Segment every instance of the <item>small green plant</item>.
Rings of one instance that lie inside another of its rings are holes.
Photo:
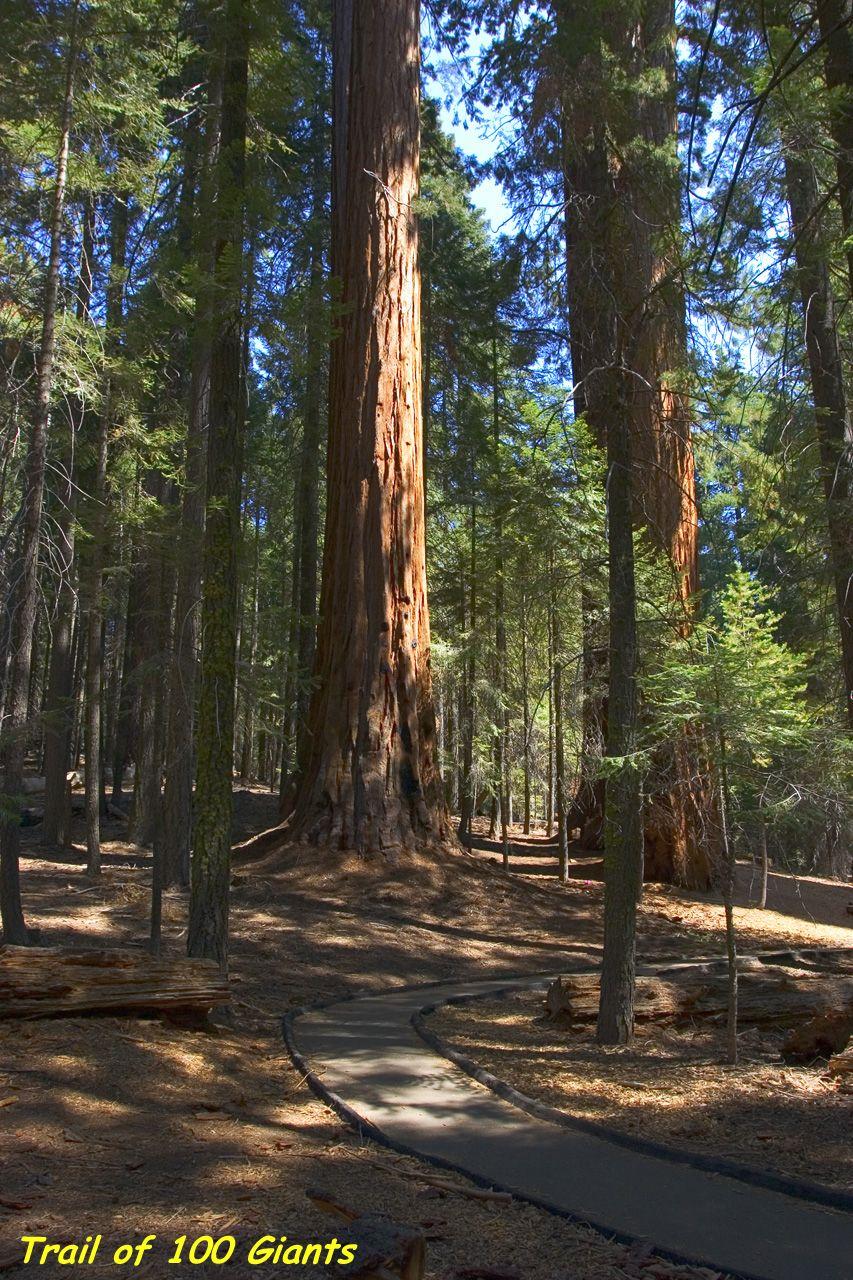
[[[737,1061],[737,956],[733,906],[735,870],[733,819],[746,798],[763,792],[777,762],[794,749],[805,747],[814,730],[806,701],[805,659],[775,637],[780,617],[767,607],[768,592],[742,569],[736,567],[722,592],[718,614],[699,623],[690,635],[671,648],[658,667],[646,676],[645,689],[653,713],[650,719],[652,736],[674,737],[686,724],[700,727],[717,794],[718,880],[724,902],[729,970],[728,1055],[730,1062]]]

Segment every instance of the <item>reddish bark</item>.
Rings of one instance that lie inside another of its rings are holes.
[[[315,842],[370,853],[384,853],[446,835],[447,821],[438,767],[435,717],[432,700],[425,560],[418,234],[413,204],[419,189],[419,0],[362,0],[353,10],[348,97],[344,210],[336,209],[335,267],[340,271],[342,311],[330,399],[326,536],[314,694],[310,711],[306,757],[291,829]],[[340,162],[340,137],[336,137],[335,172]]]

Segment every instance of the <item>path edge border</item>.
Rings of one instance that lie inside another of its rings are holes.
[[[708,1156],[696,1151],[674,1147],[654,1140],[636,1137],[598,1122],[576,1116],[526,1095],[482,1066],[474,1059],[460,1052],[427,1026],[426,1019],[441,1008],[451,1005],[464,1005],[487,999],[505,999],[521,990],[534,990],[545,986],[541,980],[515,982],[497,990],[449,997],[424,1006],[411,1015],[410,1022],[415,1032],[428,1046],[486,1089],[518,1109],[536,1118],[564,1128],[580,1131],[638,1153],[686,1165],[701,1171],[724,1176],[805,1202],[845,1212],[853,1212],[853,1194],[811,1180],[794,1178],[722,1156]]]
[[[326,1086],[299,1049],[296,1041],[295,1024],[300,1016],[329,1009],[337,1005],[359,999],[388,995],[446,985],[454,979],[443,979],[429,983],[387,988],[383,991],[362,991],[288,1010],[281,1018],[282,1039],[292,1061],[311,1091],[363,1139],[368,1139],[385,1148],[416,1159],[430,1166],[462,1175],[480,1187],[507,1192],[520,1202],[529,1204],[573,1224],[589,1228],[606,1240],[627,1246],[651,1244],[655,1254],[667,1261],[686,1266],[721,1269],[710,1260],[670,1250],[643,1237],[624,1232],[581,1214],[570,1211],[545,1199],[485,1177],[455,1162],[421,1151],[414,1147],[396,1140],[370,1121],[364,1118],[340,1096]],[[723,1269],[729,1280],[773,1280],[767,1276],[749,1272]],[[504,980],[511,984],[513,979],[501,974],[491,978],[482,978],[483,982]],[[518,980],[522,985],[531,975],[520,975]]]

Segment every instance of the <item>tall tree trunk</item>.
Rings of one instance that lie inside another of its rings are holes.
[[[249,17],[247,0],[226,0],[222,36],[225,53],[220,144],[217,168],[215,279],[218,300],[216,326],[211,345],[208,467],[202,606],[202,656],[198,718],[198,771],[188,939],[188,954],[216,959],[223,968],[227,965],[234,726],[234,695],[236,671],[238,548],[239,543],[244,411],[243,359],[244,243]]]
[[[546,835],[550,841],[553,834],[554,822],[554,687],[555,664],[552,596],[549,584],[549,595],[547,611],[548,675],[548,753],[546,777],[545,817],[546,823]],[[549,581],[551,559],[549,555]]]
[[[734,898],[736,874],[736,863],[731,831],[727,741],[721,725],[717,731],[719,794],[719,808],[723,857],[720,869],[720,883],[724,906],[727,962],[727,1060],[732,1066],[738,1062],[738,988],[737,943],[734,915]],[[717,707],[722,707],[723,692],[718,686],[716,692]]]
[[[496,517],[495,526],[496,550],[495,581],[495,657],[497,669],[496,687],[499,705],[497,718],[498,734],[496,748],[497,782],[500,807],[503,869],[507,872],[509,865],[509,846],[508,825],[510,821],[508,743],[509,718],[507,678],[507,651],[505,605],[505,583],[502,514],[499,507]],[[499,455],[500,435],[500,411],[498,369],[497,320],[496,316],[492,340],[493,439],[496,455]]]
[[[299,493],[296,509],[299,521],[299,562],[296,707],[296,754],[299,770],[304,769],[307,760],[308,740],[307,728],[316,638],[319,514],[319,482],[323,413],[323,384],[326,373],[327,328],[323,294],[324,187],[323,116],[317,109],[312,126],[312,182],[309,230],[309,292],[306,327],[307,367],[304,392],[303,429],[299,469]]]
[[[462,625],[469,635],[468,652],[464,657],[465,687],[463,735],[462,789],[459,830],[460,838],[470,834],[472,820],[476,806],[476,788],[473,754],[476,716],[477,580],[477,504],[472,502],[470,528],[470,606],[469,617]]]
[[[610,371],[607,379],[614,393],[608,431],[607,464],[610,638],[610,668],[608,702],[608,757],[620,762],[607,779],[605,815],[605,863],[604,940],[597,1033],[600,1044],[625,1044],[633,1034],[636,916],[638,892],[642,881],[643,849],[641,773],[633,755],[637,747],[637,637],[632,505],[632,460],[630,411],[624,384],[628,374],[616,369]]]
[[[193,801],[195,697],[197,681],[201,584],[201,542],[203,533],[207,435],[208,377],[209,367],[205,354],[194,354],[181,519],[181,554],[179,559],[176,597],[174,658],[169,693],[165,783],[163,793],[163,886],[189,883]]]
[[[60,574],[56,600],[56,614],[51,652],[49,688],[45,704],[45,808],[41,839],[48,845],[64,845],[70,837],[69,823],[70,815],[66,782],[73,715],[72,681],[73,677],[72,636],[75,612],[74,565],[76,490],[75,475],[77,442],[85,410],[83,400],[72,398],[69,408],[69,429],[67,445],[61,466],[59,490],[57,496],[60,510],[56,522],[57,535],[55,552]],[[92,291],[94,220],[94,202],[88,197],[83,210],[81,257],[78,279],[76,318],[81,325],[88,320]]]
[[[202,549],[207,461],[211,330],[213,309],[210,285],[214,253],[211,219],[200,217],[195,254],[199,268],[191,343],[191,367],[181,522],[181,553],[178,563],[174,656],[169,693],[165,780],[162,805],[162,885],[189,884],[193,818],[194,743],[202,574]],[[213,202],[216,162],[218,153],[222,88],[222,59],[211,59],[204,127],[204,151],[198,203],[201,210],[207,210]],[[194,152],[199,140],[197,132],[187,134],[184,181],[186,187],[192,182],[196,167]],[[184,203],[190,205],[189,189]]]
[[[245,699],[245,714],[240,766],[241,779],[248,780],[252,778],[255,755],[254,743],[255,735],[256,682],[259,623],[260,531],[261,523],[261,509],[256,490],[253,498],[254,516],[254,554],[250,632]]]
[[[316,660],[316,569],[318,514],[316,504],[303,520],[302,503],[316,501],[317,475],[310,472],[320,439],[320,426],[317,381],[320,370],[316,348],[310,352],[310,363],[305,394],[301,465],[294,482],[291,614],[288,643],[282,731],[282,762],[278,805],[282,819],[292,812],[298,780],[308,765],[310,697],[308,681]],[[332,114],[331,223],[330,262],[334,310],[328,369],[328,421],[332,421],[335,390],[340,380],[338,366],[341,355],[341,341],[337,332],[340,322],[341,279],[345,242],[345,209],[347,174],[347,141],[353,0],[332,0]],[[322,264],[316,237],[312,243],[310,274],[319,280]],[[302,618],[302,602],[313,586],[310,633]],[[303,548],[303,536],[313,530],[313,548]],[[316,323],[309,326],[309,345],[318,336]],[[323,579],[327,577],[327,542],[324,542]],[[311,651],[311,667],[302,664]],[[313,195],[317,198],[316,174]],[[312,213],[320,213],[316,203]]]
[[[436,730],[431,689],[429,624],[426,594],[420,365],[420,305],[415,202],[419,183],[419,6],[417,0],[361,0],[353,12],[349,87],[345,213],[341,264],[343,323],[331,395],[326,540],[314,695],[310,715],[310,740],[293,829],[331,847],[378,853],[444,836],[448,828],[436,752]]]
[[[839,625],[842,666],[848,721],[853,728],[853,419],[848,405],[831,280],[822,240],[818,190],[811,162],[798,145],[795,137],[785,139],[785,177],[795,244],[795,259],[805,325],[805,333],[829,537],[829,557],[834,582]]]
[[[836,148],[836,166],[843,229],[847,244],[847,258],[850,289],[853,293],[853,90],[853,3],[849,0],[818,0],[817,7],[820,34],[826,46],[825,69],[826,84],[830,94],[830,128]]]
[[[15,577],[18,583],[11,634],[11,665],[2,751],[4,804],[0,824],[0,911],[6,944],[27,944],[31,939],[24,920],[20,889],[19,859],[20,841],[20,800],[28,735],[26,721],[32,647],[38,604],[38,566],[54,362],[57,303],[60,280],[62,230],[78,43],[78,0],[73,0],[67,38],[66,73],[50,230],[50,246],[44,296],[36,389],[36,400],[24,475],[23,521],[20,560]]]
[[[114,804],[121,801],[125,773],[130,759],[136,735],[136,723],[138,715],[138,684],[134,677],[138,662],[140,626],[139,622],[140,578],[135,531],[129,533],[127,558],[129,578],[125,610],[124,643],[117,690],[112,759],[112,797]]]
[[[563,709],[562,660],[556,579],[553,554],[549,558],[549,584],[552,640],[554,656],[553,676],[554,732],[555,741],[554,764],[555,802],[558,844],[559,878],[562,883],[567,883],[569,878],[568,861],[567,797],[566,790]]]
[[[767,903],[767,894],[769,875],[769,862],[767,820],[763,809],[760,804],[758,818],[761,867],[761,882],[758,905],[759,909],[766,909]]]
[[[651,92],[633,89],[617,119],[604,120],[598,90],[605,67],[599,53],[586,53],[581,67],[570,39],[570,7],[565,0],[554,0],[563,53],[571,64],[563,105],[564,174],[569,275],[569,303],[575,385],[582,383],[582,406],[598,447],[604,447],[609,426],[605,381],[596,372],[614,367],[615,317],[627,327],[623,349],[637,384],[629,404],[635,464],[634,519],[654,548],[665,553],[672,567],[671,611],[674,625],[685,631],[692,625],[692,599],[698,587],[698,524],[689,400],[685,384],[686,344],[683,289],[679,269],[680,179],[676,150],[675,25],[673,0],[650,0],[639,17],[623,5],[601,11],[601,35],[631,83],[653,85]],[[713,790],[704,783],[692,732],[687,731],[662,752],[657,771],[670,779],[662,794],[651,797],[645,824],[646,866],[648,876],[700,888],[709,885],[712,854],[706,832],[716,829]],[[614,181],[632,212],[623,222],[624,244],[612,245],[610,234]],[[628,252],[634,269],[619,274],[617,295],[605,284]]]
[[[94,445],[94,466],[91,481],[91,539],[87,552],[84,594],[86,603],[86,654],[84,739],[85,743],[85,789],[87,870],[90,875],[100,874],[101,865],[100,830],[102,760],[103,648],[103,582],[105,554],[108,444],[113,398],[111,381],[108,375],[101,412],[97,415]],[[106,299],[107,349],[113,356],[120,348],[122,339],[124,284],[129,216],[127,198],[116,195],[113,199],[110,228],[110,268]]]
[[[298,474],[294,479],[294,493],[293,508],[294,514],[293,547],[291,561],[291,588],[290,609],[283,690],[281,772],[279,790],[279,815],[284,819],[291,813],[295,797],[296,777],[292,767],[296,754],[296,735],[297,659],[298,619],[301,558],[299,544],[300,523],[298,516],[300,482]]]
[[[523,764],[524,786],[523,833],[529,835],[531,823],[531,729],[529,699],[528,644],[528,627],[527,598],[525,593],[522,597],[521,638],[522,713],[523,727]]]
[[[681,174],[677,150],[676,28],[674,0],[650,0],[637,31],[643,68],[659,78],[661,88],[636,100],[634,129],[656,159],[625,167],[619,181],[632,209],[626,227],[635,267],[625,276],[623,313],[634,317],[626,344],[635,376],[632,391],[632,428],[634,459],[635,522],[643,527],[649,543],[668,558],[672,575],[670,606],[672,625],[684,634],[691,630],[698,587],[699,522],[695,480],[683,278],[681,266]],[[656,768],[670,781],[649,797],[644,830],[646,876],[697,888],[709,886],[713,864],[719,855],[713,835],[719,830],[715,795],[696,731],[690,726],[662,752]]]
[[[167,603],[163,597],[163,512],[167,483],[161,472],[151,472],[146,476],[144,489],[151,502],[148,526],[141,531],[138,553],[137,644],[132,678],[137,686],[138,709],[134,738],[135,779],[128,837],[140,845],[152,846],[158,826],[161,788],[161,757],[159,748],[158,697],[163,683],[154,676],[162,667],[164,655],[163,632]]]

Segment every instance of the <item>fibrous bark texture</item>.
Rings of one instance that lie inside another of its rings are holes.
[[[229,988],[216,965],[206,960],[162,960],[129,950],[77,950],[69,948],[30,948],[0,947],[0,1018],[26,1018],[108,1011],[203,1011],[229,1001]]]
[[[416,0],[360,0],[352,15],[346,131],[345,209],[335,209],[334,267],[340,271],[342,315],[331,368],[328,494],[320,623],[306,759],[291,829],[315,841],[336,847],[383,853],[445,835],[447,823],[436,752],[436,725],[431,693],[429,624],[426,593],[417,217],[413,205],[419,187],[419,6]],[[336,133],[333,169],[339,172],[342,137]]]

